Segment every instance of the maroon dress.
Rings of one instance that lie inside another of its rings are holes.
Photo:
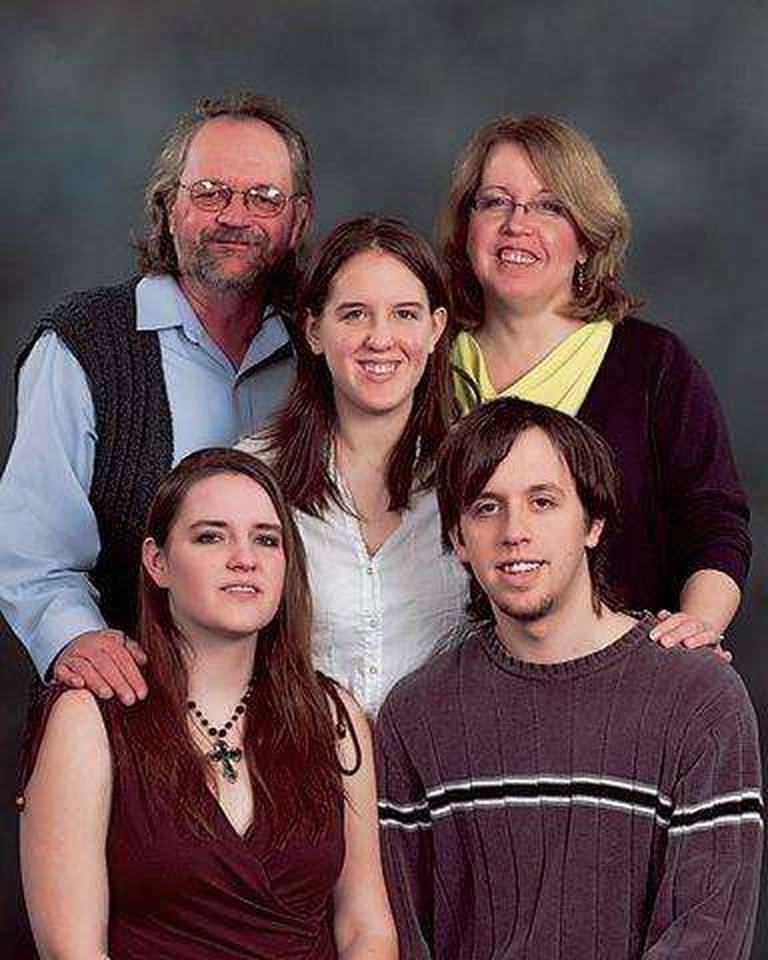
[[[333,893],[344,859],[343,811],[341,802],[327,832],[319,841],[295,834],[279,848],[272,843],[269,825],[256,819],[243,836],[234,829],[213,795],[209,795],[210,819],[216,838],[196,839],[177,826],[172,812],[148,801],[129,749],[114,771],[113,795],[106,851],[109,881],[109,953],[116,960],[244,960],[248,958],[334,960],[337,956],[333,931]],[[111,703],[101,706],[109,734],[120,705]],[[36,725],[41,737],[45,722]]]

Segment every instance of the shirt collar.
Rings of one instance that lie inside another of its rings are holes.
[[[190,341],[199,344],[205,333],[204,328],[175,279],[171,275],[144,276],[136,287],[136,329],[140,331],[158,330],[180,327]],[[284,318],[274,306],[269,303],[264,310],[262,325],[253,338],[240,369],[240,374],[259,364],[277,352],[287,355],[292,353],[289,335]]]

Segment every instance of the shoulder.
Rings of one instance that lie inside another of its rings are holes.
[[[97,317],[101,318],[101,311],[107,308],[114,308],[123,304],[131,304],[135,302],[135,290],[140,278],[134,277],[126,281],[112,285],[102,285],[70,293],[45,313],[44,320],[53,321],[66,318],[83,320]]]
[[[687,353],[687,349],[679,336],[665,327],[628,315],[616,324],[613,335],[616,345],[627,350],[635,350],[640,349],[657,352],[658,350]]]
[[[19,386],[41,382],[47,387],[56,387],[62,383],[66,385],[71,381],[75,380],[87,390],[88,386],[83,367],[67,344],[53,327],[49,327],[42,330],[20,357],[18,363]]]
[[[754,715],[754,710],[745,686],[737,671],[706,648],[691,650],[679,648],[666,649],[649,639],[642,653],[657,677],[657,690],[665,702],[675,707],[671,719],[688,726],[692,724],[704,734],[708,727],[736,714],[749,717]]]
[[[59,686],[44,689],[31,707],[22,766],[22,784],[41,768],[45,771],[78,765],[92,773],[100,770],[105,773],[109,770],[111,752],[101,706],[89,691],[69,689]]]
[[[349,774],[355,773],[362,767],[369,766],[371,751],[371,733],[367,717],[353,695],[334,680],[323,674],[318,673],[325,694],[328,707],[338,738],[337,752],[343,771]]]
[[[242,438],[235,444],[235,449],[247,453],[264,461],[268,466],[272,466],[275,460],[275,456],[270,441],[264,433],[260,433],[249,435]]]
[[[352,693],[332,678],[322,675],[324,688],[328,704],[334,717],[341,713],[346,714],[356,727],[362,724],[367,726],[367,720],[365,714]]]
[[[86,736],[106,740],[106,728],[102,711],[102,707],[90,691],[84,690],[54,688],[51,694],[51,704],[46,727],[49,728],[55,725],[66,729],[68,735],[75,737]]]
[[[639,390],[655,399],[661,391],[672,391],[677,397],[700,396],[705,404],[709,407],[711,390],[706,373],[679,336],[668,329],[631,316],[623,319],[616,326],[606,359],[607,379],[610,389]],[[670,412],[662,407],[659,412],[666,416]]]
[[[392,689],[386,699],[382,712],[394,720],[418,724],[426,723],[437,711],[437,706],[443,706],[453,695],[466,658],[473,655],[474,641],[472,636],[461,636],[451,640],[448,648],[436,654],[420,667],[400,680]]]

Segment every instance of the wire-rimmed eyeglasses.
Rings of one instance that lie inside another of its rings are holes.
[[[242,195],[244,204],[247,210],[257,216],[265,218],[276,217],[284,210],[288,202],[304,196],[301,192],[287,196],[276,186],[269,184],[255,184],[243,190],[236,190],[221,180],[202,179],[190,184],[179,182],[179,186],[188,192],[192,204],[199,209],[208,212],[220,212],[227,208],[235,195]]]
[[[471,202],[471,207],[480,214],[496,215],[502,218],[513,216],[518,208],[525,214],[541,220],[570,219],[570,214],[564,203],[555,197],[542,197],[525,202],[517,200],[503,189],[492,187],[478,189]]]

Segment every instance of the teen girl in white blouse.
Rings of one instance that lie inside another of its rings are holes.
[[[468,578],[456,559],[442,552],[438,510],[432,484],[434,455],[447,429],[450,406],[447,338],[440,339],[447,321],[448,296],[444,275],[429,245],[414,231],[395,219],[366,217],[339,224],[318,246],[306,272],[299,298],[296,383],[287,403],[264,434],[244,440],[241,447],[266,458],[275,469],[294,512],[307,551],[314,609],[313,642],[315,666],[351,690],[367,713],[374,716],[393,683],[426,660],[462,616],[468,595]]]

